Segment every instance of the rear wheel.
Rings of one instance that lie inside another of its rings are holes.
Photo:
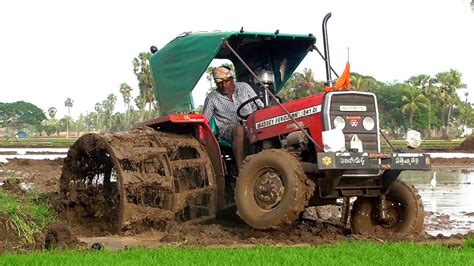
[[[314,184],[305,174],[299,162],[294,156],[287,152],[282,150],[266,150],[254,155],[248,157],[240,171],[236,186],[235,199],[239,216],[248,224],[253,227],[259,229],[281,228],[292,223],[304,209],[308,202],[314,190]]]
[[[380,217],[379,211],[380,201],[376,198],[358,198],[355,202],[351,214],[351,223],[352,233],[358,234],[381,235],[396,233],[419,234],[423,232],[424,212],[423,204],[417,190],[412,186],[398,180],[396,180],[386,195],[386,217],[383,221]]]

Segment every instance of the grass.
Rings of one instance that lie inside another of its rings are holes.
[[[474,265],[474,249],[471,244],[456,248],[450,248],[438,245],[420,245],[409,243],[398,243],[378,244],[361,242],[363,243],[344,243],[314,247],[264,247],[242,248],[182,248],[134,249],[115,252],[105,251],[92,252],[80,251],[67,251],[37,252],[26,254],[7,254],[0,257],[0,265],[59,265],[150,265],[154,264],[167,265]]]
[[[14,229],[15,233],[23,243],[34,243],[34,234],[42,230],[56,219],[50,207],[45,203],[43,201],[40,194],[33,192],[28,192],[23,195],[12,194],[0,187],[0,214],[7,217],[7,223],[9,223],[9,227]]]
[[[78,138],[26,138],[17,140],[13,138],[14,139],[0,139],[0,147],[28,148],[69,148]]]
[[[451,150],[459,146],[464,140],[465,139],[454,139],[452,140],[423,140],[421,146],[420,144],[420,149],[423,151],[438,150]],[[406,144],[405,140],[390,140],[390,143],[394,146],[395,150],[400,151],[405,151],[406,149]],[[388,144],[384,139],[381,139],[381,149],[385,151],[390,151],[392,150]]]

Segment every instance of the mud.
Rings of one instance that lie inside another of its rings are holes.
[[[57,222],[50,225],[47,229],[45,235],[44,244],[44,248],[49,250],[52,249],[58,249],[77,248],[82,246],[83,244],[77,237],[73,235],[67,226],[61,222]]]
[[[4,214],[0,214],[0,254],[4,253],[6,251],[13,251],[22,248],[22,244],[20,239],[15,235],[14,230],[14,229],[10,223],[9,224],[8,217]]]
[[[472,135],[468,137],[457,147],[457,150],[467,151],[470,152],[474,152],[474,135]]]
[[[23,187],[27,187],[41,193],[51,193],[59,191],[59,178],[61,174],[63,161],[62,159],[48,160],[33,160],[9,159],[8,164],[0,163],[0,181],[2,183],[11,178],[19,180]]]
[[[64,161],[64,168],[60,182],[60,195],[66,218],[74,224],[93,228],[92,233],[112,234],[119,233],[129,234],[145,231],[151,228],[166,230],[174,226],[175,221],[182,222],[190,220],[202,220],[215,218],[215,182],[209,159],[198,140],[189,137],[158,132],[148,129],[136,129],[124,134],[88,134],[80,138],[70,149]]]
[[[38,241],[43,244],[71,247],[82,241],[88,246],[105,246],[111,249],[119,249],[135,246],[153,247],[158,246],[241,246],[269,244],[274,245],[317,245],[342,241],[353,241],[364,240],[380,242],[401,241],[410,241],[422,243],[438,243],[450,245],[461,245],[465,238],[473,236],[473,230],[467,228],[467,235],[454,234],[448,237],[441,235],[430,236],[425,234],[417,236],[405,235],[393,235],[382,238],[375,238],[362,235],[351,235],[347,227],[339,226],[341,206],[323,206],[306,210],[312,219],[302,219],[287,230],[255,230],[244,223],[234,214],[231,218],[206,221],[200,224],[181,223],[177,225],[167,218],[174,219],[182,213],[179,209],[196,199],[193,194],[185,191],[194,185],[173,180],[160,179],[160,182],[149,182],[158,176],[149,174],[154,168],[143,164],[137,169],[124,167],[123,160],[127,158],[131,161],[146,158],[147,152],[140,153],[139,157],[126,157],[129,154],[134,154],[132,147],[124,145],[122,151],[111,154],[121,163],[106,167],[108,163],[102,162],[100,168],[97,163],[92,169],[101,169],[101,174],[111,170],[111,177],[115,165],[122,167],[123,173],[116,172],[117,180],[134,180],[124,183],[127,190],[123,189],[119,196],[126,204],[133,204],[134,212],[128,214],[134,217],[130,220],[124,215],[124,221],[132,221],[123,225],[122,235],[115,235],[111,228],[104,228],[101,223],[105,224],[107,220],[97,223],[92,220],[81,227],[76,224],[81,221],[76,212],[72,212],[71,224],[50,227]],[[110,195],[103,191],[104,183],[100,186],[92,186],[98,179],[95,174],[82,174],[82,178],[75,181],[69,180],[68,186],[82,184],[74,189],[87,189],[88,198],[77,199],[75,205],[61,194],[55,192],[59,191],[59,176],[62,170],[62,160],[13,160],[1,167],[0,180],[4,183],[12,173],[22,182],[31,183],[31,189],[50,194],[54,206],[62,213],[68,213],[64,208],[80,209],[79,214],[90,214],[105,218],[108,214],[100,211],[111,206],[109,201],[104,200]],[[433,232],[451,230],[455,227],[463,226],[463,221],[455,217],[441,213],[425,211],[425,230]],[[160,205],[161,201],[151,196],[156,189],[172,186],[174,190],[177,182],[184,191],[182,200],[176,200],[169,212]],[[0,216],[0,251],[25,249],[16,238],[5,217]],[[465,170],[472,166],[471,161],[464,159],[437,159],[432,161],[436,167],[456,166]],[[194,154],[189,151],[178,153],[163,153],[170,158],[181,158]],[[88,200],[96,203],[96,208],[87,210],[78,204],[79,200],[83,203]],[[179,165],[183,176],[194,172],[188,168],[194,164],[189,163],[185,165]],[[472,210],[462,213],[467,217],[474,217]],[[150,211],[161,211],[148,220]],[[111,218],[116,216],[109,216],[108,220],[116,224]],[[89,184],[87,177],[93,177]],[[81,184],[78,180],[87,180]],[[155,221],[165,222],[160,225]],[[167,145],[173,143],[168,140]],[[94,147],[101,147],[96,143]]]

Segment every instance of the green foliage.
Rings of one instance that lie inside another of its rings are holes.
[[[148,111],[152,111],[151,110],[156,101],[154,91],[154,84],[152,79],[149,61],[151,54],[148,52],[142,52],[137,57],[132,60],[134,74],[137,76],[139,91],[139,96],[134,100],[141,113],[142,120],[143,118],[146,104],[148,107]]]
[[[0,147],[13,147],[20,148],[18,147],[27,148],[31,148],[35,147],[39,148],[41,147],[56,148],[69,148],[73,144],[76,139],[72,138],[67,139],[65,138],[48,138],[46,139],[28,138],[17,140],[0,140]]]
[[[404,94],[409,90],[409,86],[407,84],[399,83],[393,84],[385,85],[379,88],[376,93],[378,101],[379,114],[380,120],[380,124],[382,128],[388,128],[393,134],[402,126],[404,126],[403,115],[400,109],[402,105],[401,100]]]
[[[367,76],[356,73],[351,73],[351,85],[354,90],[360,91],[371,92],[375,92],[385,85],[385,84],[377,80],[371,76]]]
[[[40,199],[40,195],[35,193],[30,192],[23,195],[12,195],[0,188],[0,214],[6,215],[8,218],[7,222],[23,240],[26,243],[34,243],[34,234],[44,229],[45,227],[56,219],[48,205],[44,203]]]
[[[467,239],[464,243],[464,246],[467,248],[474,249],[474,238],[469,238],[471,239]]]
[[[414,129],[413,128],[413,116],[419,111],[423,108],[423,109],[428,107],[428,101],[418,88],[412,87],[407,91],[406,90],[404,94],[402,97],[402,101],[404,105],[402,106],[401,111],[404,113],[408,114],[409,124],[410,128]]]
[[[150,264],[171,265],[316,265],[447,265],[470,265],[474,259],[474,250],[468,247],[462,248],[450,248],[438,245],[418,245],[410,243],[399,243],[379,244],[363,243],[342,243],[335,245],[328,245],[313,247],[268,247],[234,248],[163,248],[151,250],[143,249],[134,249],[116,252],[105,251],[95,252],[67,251],[39,252],[19,255],[9,254],[0,257],[0,264],[14,264],[29,265],[33,264],[50,265],[132,265]]]
[[[298,99],[312,95],[322,92],[324,87],[323,82],[319,82],[314,79],[314,74],[311,69],[305,68],[302,73],[297,72],[293,73],[293,74],[279,93],[279,95],[284,101],[288,101]]]
[[[0,127],[8,127],[13,129],[17,131],[26,128],[27,126],[31,126],[35,127],[40,126],[42,121],[46,119],[46,117],[42,110],[36,106],[30,103],[22,101],[19,101],[11,103],[0,103]]]

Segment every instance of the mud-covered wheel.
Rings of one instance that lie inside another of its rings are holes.
[[[314,190],[314,184],[305,174],[300,164],[296,158],[288,152],[281,150],[265,150],[246,159],[240,171],[236,186],[235,198],[238,214],[246,223],[255,228],[260,229],[281,228],[292,223],[304,209],[308,202]]]
[[[386,216],[383,221],[379,216],[379,202],[378,198],[358,198],[354,203],[351,215],[351,223],[352,233],[358,234],[381,235],[379,236],[395,233],[418,234],[423,233],[424,210],[422,201],[416,189],[412,186],[398,180],[396,180],[386,195]]]

